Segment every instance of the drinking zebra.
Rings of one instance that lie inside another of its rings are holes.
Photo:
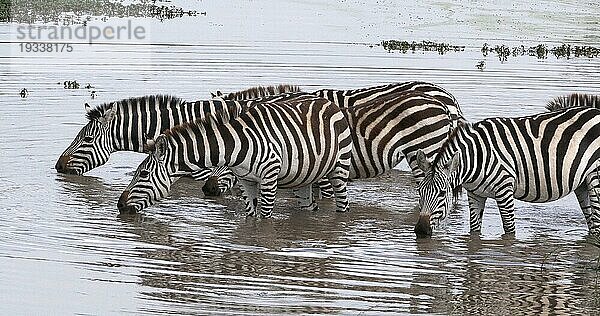
[[[276,98],[273,97],[250,101],[237,101],[209,100],[190,102],[168,95],[153,95],[141,97],[125,99],[116,102],[106,103],[93,108],[86,104],[85,108],[87,113],[88,122],[79,132],[73,141],[60,156],[55,166],[58,172],[80,175],[107,162],[111,154],[117,151],[124,151],[145,152],[144,146],[147,140],[155,138],[162,132],[182,123],[199,119],[204,119],[214,113],[223,113],[234,116],[245,110],[252,102],[256,103]],[[202,190],[207,194],[217,195],[229,189],[235,182],[235,178],[232,173],[225,170],[199,170],[190,175],[197,180],[206,181],[211,175],[219,177],[219,183],[206,185]]]
[[[141,97],[125,99],[115,102],[105,103],[93,108],[85,104],[86,115],[88,122],[79,132],[73,141],[61,155],[55,166],[56,170],[61,173],[82,174],[106,163],[113,152],[120,151],[127,151],[144,152],[147,138],[152,139],[165,130],[188,121],[202,118],[216,109],[223,111],[237,111],[239,106],[231,102],[227,103],[218,100],[191,102],[185,102],[181,99],[167,95],[153,95]]]
[[[600,110],[592,107],[570,107],[562,100],[560,110],[531,116],[514,118],[492,118],[471,124],[461,124],[444,144],[435,160],[431,163],[421,151],[417,155],[418,165],[426,174],[419,186],[421,212],[414,232],[419,236],[431,235],[433,226],[440,220],[446,217],[450,203],[449,192],[454,186],[461,185],[468,191],[470,215],[470,228],[472,232],[480,231],[486,198],[495,198],[499,209],[505,234],[514,233],[514,199],[530,202],[546,202],[556,200],[570,193],[575,192],[591,234],[600,234],[600,171],[598,161],[600,157]],[[571,98],[567,101],[577,106],[579,98]]]
[[[247,215],[256,215],[259,196],[261,213],[265,218],[271,215],[277,187],[301,188],[302,194],[308,198],[304,207],[311,208],[316,206],[310,195],[310,184],[325,176],[333,185],[336,197],[336,210],[342,212],[349,210],[345,183],[348,177],[352,144],[349,128],[344,116],[335,104],[325,99],[313,97],[302,97],[297,99],[257,104],[230,120],[210,118],[184,124],[167,131],[156,139],[153,152],[140,164],[130,184],[122,194],[117,205],[121,213],[131,213],[141,210],[166,196],[172,183],[182,176],[197,170],[226,166],[237,176],[241,184],[246,203]]]

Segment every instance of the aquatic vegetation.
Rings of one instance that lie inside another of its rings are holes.
[[[546,44],[539,44],[534,46],[516,45],[518,46],[500,45],[492,46],[485,42],[480,50],[483,56],[486,57],[491,54],[495,54],[501,62],[506,62],[509,57],[526,56],[531,56],[540,59],[546,59],[550,54],[558,58],[565,58],[567,59],[580,57],[593,58],[600,56],[600,48],[589,46],[581,46],[565,44],[549,48]],[[440,43],[429,41],[413,42],[393,40],[381,41],[381,46],[389,52],[394,51],[398,51],[403,53],[421,51],[436,51],[441,54],[449,52],[460,52],[465,51],[465,46],[453,45],[445,43]],[[485,67],[485,61],[477,63],[476,67],[482,71]]]
[[[20,92],[20,94],[21,98],[25,98],[27,97],[29,93],[27,89],[25,88],[23,88]]]
[[[451,51],[454,52],[464,51],[465,46],[461,46],[444,43],[439,43],[431,41],[411,42],[405,41],[391,40],[381,42],[382,47],[389,52],[393,51],[399,51],[403,53],[419,51],[436,51],[440,54],[444,54]]]
[[[486,61],[482,60],[476,64],[476,66],[479,70],[483,70],[485,67],[485,62]]]
[[[11,16],[11,7],[12,1],[3,1],[1,2],[0,3],[0,22],[4,22],[8,21],[10,16]]]
[[[600,56],[600,49],[592,46],[581,46],[564,44],[550,48],[545,44],[539,44],[535,46],[526,47],[525,45],[521,45],[512,47],[504,45],[496,45],[492,47],[485,42],[480,50],[485,58],[491,53],[495,53],[501,62],[507,61],[510,56],[516,57],[519,56],[531,56],[540,59],[546,59],[550,53],[557,58],[565,58],[567,59],[581,57],[594,58]]]
[[[94,17],[104,21],[109,17],[145,17],[156,18],[161,20],[170,19],[186,16],[197,16],[198,12],[189,10],[187,11],[173,5],[167,6],[159,4],[162,2],[170,2],[166,0],[141,0],[125,2],[106,0],[91,0],[87,1],[69,0],[46,1],[40,0],[14,0],[12,1],[3,1],[0,5],[0,22],[8,22],[32,24],[35,23],[50,23],[66,25],[81,24],[86,24]],[[206,11],[199,14],[206,15]]]
[[[151,13],[151,17],[157,18],[161,20],[161,21],[171,19],[180,18],[184,16],[196,16],[200,13],[194,10],[185,11],[181,8],[173,6],[153,6]],[[206,12],[201,12],[200,15],[206,15]]]
[[[63,86],[64,84],[64,89],[78,89],[80,88],[80,84],[75,80],[73,81],[64,81]]]

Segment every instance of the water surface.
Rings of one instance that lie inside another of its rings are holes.
[[[272,220],[246,219],[239,194],[205,200],[198,184],[184,179],[175,185],[170,198],[133,219],[117,219],[116,201],[144,154],[115,153],[108,164],[82,177],[59,175],[52,169],[57,158],[85,122],[83,103],[95,104],[144,94],[167,93],[191,100],[208,97],[210,91],[231,91],[258,84],[293,83],[310,90],[328,87],[353,88],[419,79],[436,83],[453,93],[470,121],[492,116],[527,115],[540,112],[551,97],[575,91],[594,93],[600,92],[599,60],[515,57],[502,64],[496,56],[481,57],[482,43],[527,45],[567,43],[600,46],[599,6],[596,2],[554,1],[526,5],[441,2],[400,6],[395,1],[341,1],[324,4],[301,1],[234,2],[225,7],[218,1],[176,1],[174,5],[208,14],[161,21],[154,18],[130,18],[148,29],[148,38],[138,41],[75,43],[73,53],[22,53],[18,43],[9,43],[16,24],[0,24],[0,127],[0,301],[1,314],[289,314],[304,313],[365,315],[430,314],[596,314],[600,308],[600,290],[598,286],[598,248],[586,242],[587,228],[574,196],[549,204],[517,203],[516,238],[503,238],[499,215],[493,202],[488,203],[481,236],[469,236],[466,197],[432,239],[415,240],[414,233],[416,195],[414,182],[403,166],[382,178],[350,183],[351,213],[335,214],[332,201],[322,201],[318,212],[303,212],[291,206],[290,193],[280,192]],[[461,53],[388,53],[376,44],[386,39],[443,41],[467,47]],[[127,17],[89,20],[90,25],[120,24]],[[94,86],[89,89],[63,89],[67,79]],[[487,66],[482,72],[474,66],[483,59]],[[18,95],[23,87],[30,91],[27,99]]]

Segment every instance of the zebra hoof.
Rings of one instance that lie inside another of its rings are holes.
[[[205,196],[220,196],[221,194],[217,177],[209,177],[202,188],[202,190]]]

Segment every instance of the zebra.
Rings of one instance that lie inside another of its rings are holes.
[[[245,102],[240,101],[210,100],[204,100],[188,102],[176,97],[168,95],[151,95],[126,99],[114,102],[105,103],[93,108],[86,103],[85,108],[88,121],[71,143],[60,156],[55,165],[55,169],[59,172],[80,175],[107,162],[111,154],[117,151],[123,151],[146,152],[144,147],[146,140],[155,138],[163,131],[182,123],[204,118],[212,113],[224,112],[236,115],[245,110],[250,104],[275,99],[275,97],[264,98]],[[202,189],[206,195],[218,195],[230,189],[236,182],[233,173],[222,170],[199,170],[191,175],[194,179],[207,182]],[[210,182],[211,176],[219,176],[219,183]]]
[[[375,177],[393,168],[405,157],[416,179],[420,180],[423,174],[416,164],[416,150],[420,148],[424,149],[427,157],[433,157],[445,139],[458,122],[465,121],[459,105],[455,98],[444,89],[434,84],[418,81],[409,81],[352,90],[341,90],[323,89],[310,93],[327,99],[338,105],[348,120],[352,133],[354,145],[352,155],[352,164],[350,172],[350,179]],[[331,197],[333,192],[327,181],[319,182],[322,197]],[[248,94],[242,92],[230,93],[222,98],[229,100],[239,100]],[[246,91],[264,91],[259,86]],[[455,193],[456,197],[460,189],[460,186]]]
[[[495,199],[501,215],[504,232],[509,235],[515,233],[514,208],[514,199],[530,202],[545,202],[557,200],[572,192],[576,194],[590,233],[594,235],[600,234],[600,164],[600,110],[592,107],[577,107],[576,99],[568,99],[573,103],[571,107],[564,104],[558,110],[530,116],[511,118],[491,118],[471,124],[462,122],[444,144],[432,163],[423,152],[417,151],[417,163],[425,175],[418,188],[420,213],[415,230],[417,236],[430,236],[435,225],[447,215],[450,202],[448,191],[460,184],[467,190],[470,214],[470,230],[475,233],[480,231],[485,202],[489,198]]]
[[[263,217],[270,217],[277,187],[286,188],[300,188],[301,195],[306,198],[303,208],[313,209],[316,205],[311,195],[310,184],[324,177],[328,178],[335,190],[337,211],[344,212],[349,208],[346,189],[352,145],[348,123],[335,104],[325,99],[314,97],[301,97],[282,101],[255,104],[231,119],[216,120],[212,117],[183,124],[166,131],[151,144],[154,149],[138,168],[130,184],[120,196],[117,206],[121,214],[134,213],[153,204],[167,195],[171,184],[183,175],[202,169],[226,166],[238,177],[246,203],[245,210],[249,216],[257,215],[260,196],[260,212]]]

